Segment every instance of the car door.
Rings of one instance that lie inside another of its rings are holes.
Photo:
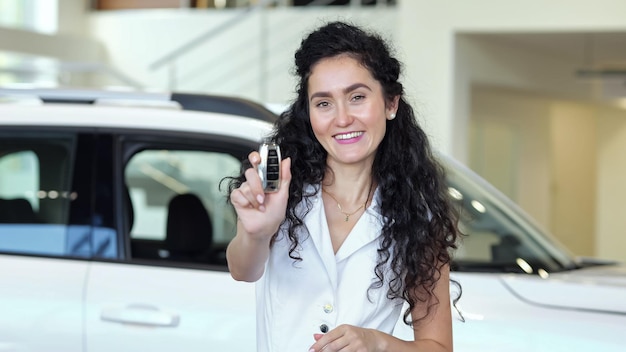
[[[55,130],[32,127],[4,127],[0,132],[0,351],[40,351],[83,352],[83,302],[85,279],[87,275],[92,248],[99,244],[92,241],[93,229],[91,225],[91,153],[93,142],[91,135],[70,131]]]
[[[234,235],[236,219],[234,211],[227,203],[224,190],[220,183],[224,177],[237,174],[241,166],[240,161],[255,146],[254,142],[185,134],[152,133],[146,134],[120,134],[115,137],[109,150],[118,151],[119,167],[97,173],[102,177],[115,179],[114,199],[103,198],[116,210],[119,238],[125,245],[125,255],[116,260],[97,260],[92,265],[87,286],[86,303],[86,351],[203,351],[251,351],[255,349],[254,284],[235,282],[226,269],[225,248]]]

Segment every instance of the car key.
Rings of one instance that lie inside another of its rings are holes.
[[[258,173],[265,193],[270,193],[278,191],[280,184],[280,169],[281,155],[279,146],[275,143],[267,141],[261,144],[259,151],[261,158],[261,162],[258,166]]]

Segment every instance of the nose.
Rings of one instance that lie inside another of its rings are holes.
[[[337,108],[335,121],[338,126],[342,127],[349,126],[354,120],[354,118],[351,113],[349,109],[344,105],[339,105]]]

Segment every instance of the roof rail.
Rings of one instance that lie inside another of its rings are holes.
[[[189,110],[211,112],[221,113],[245,116],[273,123],[278,119],[277,115],[263,105],[247,99],[234,97],[211,95],[176,93],[172,93],[171,99],[181,105],[185,110]]]
[[[114,91],[91,89],[36,88],[0,88],[0,97],[26,97],[34,99],[38,99],[44,103],[94,104],[136,106],[146,106],[176,108],[181,108],[185,110],[221,113],[248,117],[273,123],[279,118],[276,114],[264,106],[249,99],[234,97],[215,95],[180,93],[137,92],[133,91]]]
[[[52,88],[0,88],[0,96],[27,96],[36,97],[47,103],[74,103],[93,104],[99,99],[110,99],[156,100],[160,100],[165,101],[169,100],[169,93],[156,93],[129,91],[120,91],[92,89]]]

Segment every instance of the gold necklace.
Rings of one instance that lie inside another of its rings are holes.
[[[370,196],[371,195],[372,185],[370,185],[370,188],[365,202],[354,211],[350,213],[347,213],[343,211],[342,207],[337,199],[330,193],[324,189],[322,187],[322,191],[330,196],[337,204],[337,206],[339,210],[345,217],[345,222],[349,222],[349,217],[357,213],[361,208],[365,209],[366,206]]]

